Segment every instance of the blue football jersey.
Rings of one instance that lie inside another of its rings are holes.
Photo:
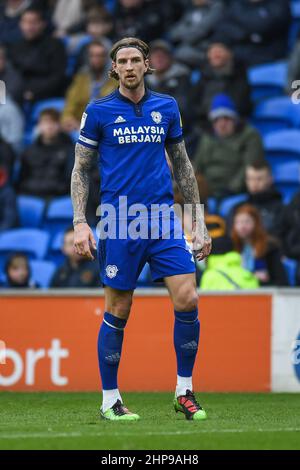
[[[171,174],[166,158],[165,151],[166,144],[179,142],[183,140],[181,118],[177,103],[174,98],[148,90],[140,102],[136,104],[116,90],[111,94],[88,105],[83,115],[78,143],[92,149],[98,149],[101,180],[101,204],[110,203],[118,210],[119,196],[127,196],[127,205],[144,204],[149,210],[152,204],[166,204],[170,206],[174,204]]]

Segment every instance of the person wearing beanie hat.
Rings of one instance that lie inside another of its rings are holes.
[[[221,117],[227,117],[232,119],[237,120],[239,116],[236,107],[234,103],[230,97],[224,94],[219,94],[212,99],[211,109],[209,113],[209,120],[213,121]]]
[[[246,191],[245,178],[246,167],[252,163],[258,161],[265,162],[262,141],[258,132],[252,127],[240,119],[234,103],[228,95],[223,94],[219,94],[212,99],[211,107],[208,115],[212,129],[202,134],[196,151],[194,157],[194,165],[196,172],[201,174],[205,179],[209,188],[209,195],[220,199],[230,195],[242,193]]]

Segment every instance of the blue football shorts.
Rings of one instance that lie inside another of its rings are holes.
[[[100,270],[101,281],[104,286],[108,286],[120,290],[135,290],[139,276],[143,268],[148,261],[153,281],[161,281],[163,278],[182,274],[195,273],[195,263],[192,252],[184,236],[180,221],[174,213],[168,223],[161,217],[147,221],[148,230],[148,239],[132,237],[130,233],[126,238],[120,238],[118,230],[119,226],[122,222],[117,222],[117,236],[104,238],[100,234],[100,238],[98,244],[98,255]],[[131,221],[127,221],[128,228]]]

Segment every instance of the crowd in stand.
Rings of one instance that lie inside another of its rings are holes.
[[[110,48],[113,42],[125,36],[136,36],[150,43],[150,60],[155,73],[146,77],[146,84],[151,90],[175,96],[182,114],[186,146],[196,174],[203,203],[207,203],[207,223],[213,238],[213,251],[207,263],[198,266],[198,281],[203,289],[256,288],[260,286],[288,286],[288,280],[283,261],[287,257],[300,263],[300,192],[287,202],[274,185],[271,167],[266,159],[262,137],[251,121],[255,107],[248,78],[249,67],[286,60],[290,61],[285,93],[291,95],[293,81],[300,78],[300,41],[294,41],[293,47],[288,46],[291,18],[289,0],[175,0],[163,2],[154,0],[5,0],[0,7],[0,80],[6,84],[6,104],[0,105],[0,233],[19,227],[18,198],[22,194],[42,198],[48,204],[53,198],[69,195],[70,180],[74,159],[74,148],[83,112],[88,101],[110,94],[119,84],[108,76]],[[68,228],[64,233],[62,250],[66,262],[57,268],[50,285],[54,287],[92,287],[100,285],[96,263],[80,259],[73,251],[73,230]],[[0,282],[5,287],[39,287],[31,278],[29,260],[21,253],[14,253],[7,259]],[[99,202],[99,176],[95,162],[88,206],[88,221],[93,226],[97,224],[96,211]],[[226,221],[219,216],[223,200],[236,195],[243,196],[226,215]],[[40,101],[52,99],[61,106],[45,106],[36,117],[35,110]],[[178,190],[174,187],[176,202],[182,203]],[[297,283],[300,286],[300,270],[298,266]],[[212,200],[215,208],[209,208]]]

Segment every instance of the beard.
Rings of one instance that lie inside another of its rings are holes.
[[[122,81],[122,85],[126,88],[130,90],[134,90],[138,88],[141,85],[142,81],[143,80],[139,80],[136,78],[133,80],[124,79],[124,81]]]

